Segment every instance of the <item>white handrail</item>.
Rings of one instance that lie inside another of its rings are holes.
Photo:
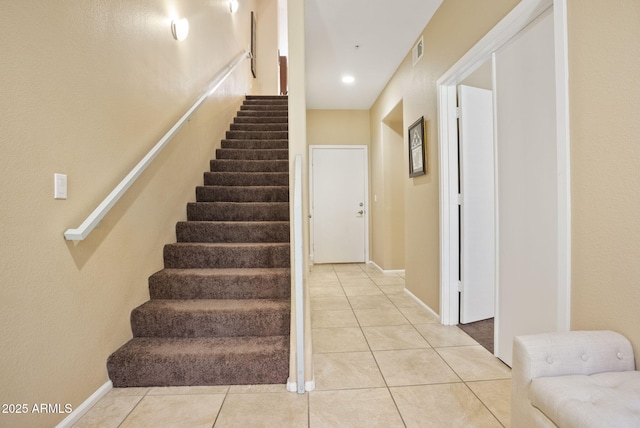
[[[293,217],[294,227],[294,262],[295,306],[296,344],[297,392],[301,394],[305,392],[305,365],[304,320],[303,277],[303,225],[302,202],[302,157],[299,153],[295,158],[294,191],[293,199],[294,205],[294,213]]]
[[[143,158],[125,177],[85,220],[77,229],[67,229],[64,233],[64,237],[68,240],[79,241],[83,240],[98,226],[100,222],[109,211],[150,164],[184,124],[208,97],[219,88],[226,79],[238,66],[243,60],[249,57],[249,52],[246,50],[240,54],[218,73],[214,77],[206,86],[207,90]]]

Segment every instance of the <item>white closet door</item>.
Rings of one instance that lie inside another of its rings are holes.
[[[461,196],[461,283],[460,322],[464,324],[494,317],[495,307],[495,260],[496,255],[495,238],[495,206],[493,108],[493,93],[489,90],[460,85],[458,89],[458,102],[460,110],[459,127]]]
[[[495,65],[496,79],[498,186],[498,302],[496,321],[496,355],[511,366],[513,338],[518,335],[557,330],[558,313],[558,184],[554,42],[554,23],[551,8],[496,53]]]

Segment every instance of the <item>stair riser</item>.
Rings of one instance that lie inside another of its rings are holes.
[[[285,110],[276,110],[272,111],[266,110],[259,110],[241,110],[237,112],[237,117],[280,117],[284,118],[288,116],[288,112]]]
[[[222,385],[277,384],[287,383],[289,360],[288,338],[284,337],[281,346],[267,350],[259,348],[254,352],[244,352],[240,354],[210,354],[206,352],[185,353],[172,353],[164,356],[161,352],[147,352],[142,348],[139,353],[134,349],[127,349],[126,345],[108,358],[107,365],[109,375],[114,387],[190,386]]]
[[[190,221],[289,221],[289,210],[288,203],[250,203],[198,202],[187,204],[187,219]]]
[[[267,131],[272,132],[276,131],[283,132],[288,132],[288,124],[285,123],[281,124],[266,123],[262,124],[234,124],[236,123],[230,125],[230,131],[242,131],[265,132]]]
[[[256,150],[266,150],[273,149],[284,150],[288,149],[288,140],[225,140],[227,139],[221,141],[221,149],[233,149]]]
[[[267,116],[263,117],[257,116],[238,116],[234,118],[234,123],[239,124],[261,124],[288,123],[288,116],[273,116],[269,117]]]
[[[288,172],[289,168],[288,161],[284,160],[257,161],[253,160],[240,161],[236,160],[216,160],[210,160],[210,168],[211,172]]]
[[[256,140],[272,140],[277,139],[284,140],[288,139],[288,131],[265,131],[267,132],[259,131],[226,131],[226,139]]]
[[[243,312],[183,313],[166,311],[146,311],[141,307],[133,310],[131,314],[132,333],[134,337],[175,337],[186,338],[209,337],[269,336],[285,335],[289,334],[290,314],[288,310],[255,310],[251,312]]]
[[[207,242],[211,243],[222,242],[246,243],[253,242],[282,243],[289,242],[289,222],[281,223],[267,224],[263,223],[253,224],[238,223],[236,224],[226,222],[221,224],[213,222],[179,222],[176,226],[176,234],[178,242]]]
[[[175,268],[179,269],[192,268],[269,268],[274,267],[279,268],[290,267],[290,257],[289,244],[269,244],[269,246],[207,246],[207,244],[193,245],[169,244],[164,247],[164,262],[165,268]]]
[[[243,105],[261,105],[284,106],[288,106],[288,100],[286,99],[259,99],[261,100],[253,99],[246,99],[243,103]]]
[[[216,149],[216,158],[219,159],[252,160],[283,160],[288,159],[288,150],[284,149],[275,149],[253,150],[237,149],[233,148],[225,149]]]
[[[270,187],[266,186],[247,187],[239,186],[200,186],[196,188],[196,200],[199,202],[288,202],[289,198],[289,188],[285,186]]]
[[[182,300],[205,299],[286,299],[290,298],[290,275],[288,271],[262,274],[228,275],[200,275],[196,273],[180,275],[179,271],[163,270],[149,277],[149,289],[151,299],[169,300],[173,299]]]
[[[284,116],[288,111],[288,106],[284,104],[268,105],[260,104],[255,105],[241,105],[241,111],[262,111],[277,112]]]
[[[283,102],[285,101],[283,100],[288,100],[288,96],[286,95],[246,95],[245,100],[251,101],[252,100],[279,100]]]
[[[231,172],[204,172],[204,184],[207,185],[232,186],[287,186],[289,183],[289,178],[288,173],[270,172],[239,173]]]

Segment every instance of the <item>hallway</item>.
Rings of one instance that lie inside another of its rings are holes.
[[[437,319],[404,292],[404,278],[397,274],[383,274],[373,266],[361,264],[312,266],[309,280],[312,308],[313,342],[316,390],[303,395],[286,392],[283,385],[147,388],[113,389],[84,416],[74,427],[256,427],[510,427],[510,370],[456,326],[441,326]]]

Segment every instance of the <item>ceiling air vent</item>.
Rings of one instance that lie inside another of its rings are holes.
[[[413,65],[415,66],[417,62],[421,59],[424,53],[424,43],[423,36],[422,36],[415,45],[412,50]]]

